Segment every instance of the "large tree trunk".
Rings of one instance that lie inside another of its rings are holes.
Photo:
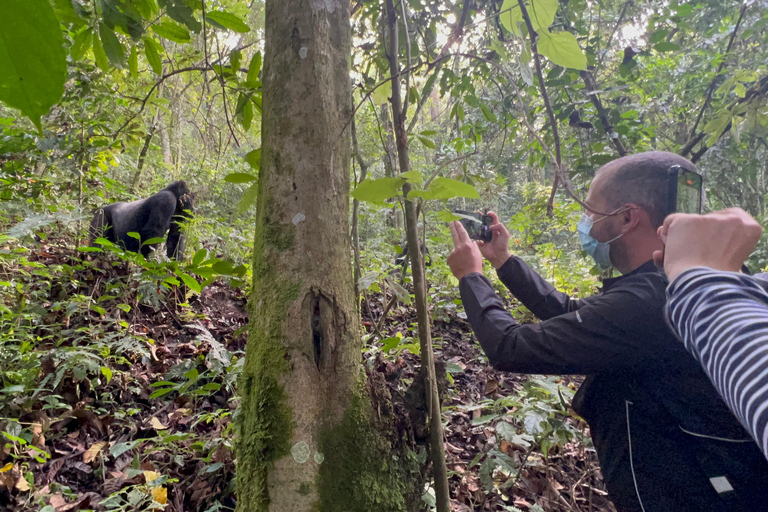
[[[309,512],[405,511],[414,490],[415,458],[393,454],[390,442],[379,431],[380,414],[373,414],[362,371],[359,320],[356,314],[349,248],[349,195],[350,131],[340,134],[351,114],[351,91],[347,59],[350,53],[350,3],[346,0],[267,0],[261,161],[250,311],[250,332],[240,387],[242,397],[239,424],[237,483],[238,511]]]

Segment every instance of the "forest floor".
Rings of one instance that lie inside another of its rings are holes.
[[[235,385],[244,356],[247,320],[245,295],[217,281],[189,300],[188,306],[149,306],[136,304],[128,315],[125,296],[94,296],[101,280],[131,282],[127,264],[94,259],[83,266],[84,256],[60,244],[49,243],[42,246],[15,270],[26,275],[27,286],[42,288],[49,295],[48,314],[38,321],[36,346],[19,346],[18,369],[4,368],[6,383],[10,372],[27,368],[37,377],[33,393],[20,386],[5,386],[0,422],[6,445],[0,449],[0,510],[60,512],[92,509],[137,511],[163,508],[173,512],[232,510],[235,504],[234,479],[233,414],[238,406]],[[602,484],[598,464],[583,422],[568,410],[567,399],[579,382],[562,378],[531,377],[497,372],[489,367],[465,320],[453,313],[433,322],[436,361],[448,371],[443,390],[447,461],[454,511],[494,510],[612,512]],[[383,335],[404,338],[387,352],[372,346],[366,353],[368,372],[382,372],[393,396],[403,396],[417,373],[419,358],[410,353],[407,340],[416,318],[412,307],[398,306],[388,313]],[[98,313],[57,306],[88,296],[99,303]],[[380,315],[381,296],[369,296],[369,314]],[[49,272],[35,272],[35,265],[47,266]],[[12,349],[12,337],[0,349]],[[374,321],[363,318],[368,330]]]

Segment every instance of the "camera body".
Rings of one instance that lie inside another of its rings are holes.
[[[461,217],[459,220],[469,235],[471,239],[489,242],[492,240],[492,233],[489,228],[493,223],[493,217],[480,213],[461,210],[454,210],[454,215]]]

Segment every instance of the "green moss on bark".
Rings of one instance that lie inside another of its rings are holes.
[[[403,450],[393,446],[377,427],[377,422],[372,420],[371,407],[367,399],[356,396],[346,410],[342,421],[338,426],[324,430],[320,436],[320,450],[326,457],[320,468],[318,479],[319,502],[317,508],[318,512],[399,512],[408,510],[408,504],[412,501],[414,490],[413,484],[419,471],[419,466],[414,453],[407,449]]]
[[[287,315],[287,309],[298,296],[300,288],[298,284],[278,277],[272,260],[264,253],[265,245],[275,245],[257,232],[254,263],[254,268],[262,271],[258,279],[254,271],[254,284],[250,306],[251,322],[245,367],[239,385],[243,398],[239,418],[238,467],[237,471],[238,511],[267,511],[269,506],[268,475],[275,461],[290,452],[290,443],[293,433],[293,417],[281,379],[282,374],[290,370],[283,338],[283,323]]]

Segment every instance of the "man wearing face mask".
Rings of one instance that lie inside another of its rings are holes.
[[[763,510],[768,502],[768,461],[722,400],[699,365],[667,327],[663,315],[667,277],[653,264],[653,252],[662,248],[656,232],[667,214],[667,171],[674,164],[693,171],[693,164],[678,155],[664,152],[650,152],[619,158],[598,170],[585,200],[591,211],[584,213],[577,229],[584,249],[602,266],[611,265],[624,275],[604,281],[600,294],[579,300],[559,292],[509,251],[509,232],[493,213],[492,242],[473,242],[459,222],[450,224],[455,247],[447,262],[460,282],[460,292],[467,316],[492,366],[503,371],[542,374],[578,374],[587,376],[574,398],[573,409],[588,422],[609,494],[619,512]],[[482,272],[482,255],[496,268],[499,278],[519,300],[543,321],[537,324],[519,325],[508,312]]]

